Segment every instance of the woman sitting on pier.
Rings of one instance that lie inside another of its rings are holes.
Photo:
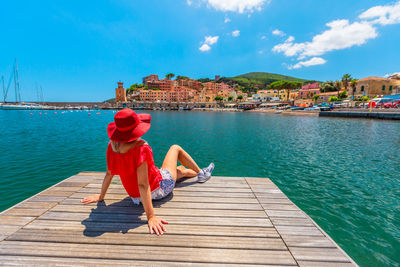
[[[147,216],[149,229],[150,233],[161,234],[166,231],[164,226],[167,222],[155,216],[152,203],[152,199],[160,199],[165,197],[172,192],[176,182],[181,178],[198,176],[198,182],[203,183],[209,179],[214,168],[213,162],[206,168],[200,169],[196,163],[187,152],[177,145],[171,146],[160,169],[155,166],[151,147],[143,140],[140,137],[146,133],[150,128],[150,124],[151,118],[150,114],[136,114],[132,109],[124,109],[115,114],[114,121],[108,125],[108,133],[110,140],[107,151],[107,172],[104,178],[100,194],[86,197],[80,201],[85,204],[103,201],[107,190],[114,175],[119,175],[125,189],[136,205],[142,202]],[[183,165],[177,166],[178,161]]]

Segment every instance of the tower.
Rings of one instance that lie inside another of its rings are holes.
[[[127,102],[126,93],[126,91],[123,87],[123,83],[121,82],[117,82],[118,86],[115,90],[116,94],[115,99],[115,103],[122,102]]]

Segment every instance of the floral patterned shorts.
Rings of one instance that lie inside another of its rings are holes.
[[[160,169],[161,174],[163,179],[159,182],[160,187],[151,192],[151,198],[154,200],[158,200],[163,198],[170,194],[173,190],[175,186],[175,182],[172,177],[171,173],[168,170],[164,169]],[[134,204],[139,205],[141,201],[141,198],[135,198],[131,197],[132,200]]]

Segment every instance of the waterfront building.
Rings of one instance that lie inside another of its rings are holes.
[[[167,91],[158,90],[154,90],[148,89],[150,90],[139,90],[139,100],[142,101],[157,102],[168,101],[169,96]]]
[[[277,91],[273,90],[269,89],[271,90],[259,90],[257,91],[257,95],[259,95],[261,101],[268,101],[273,100],[271,99],[275,97],[276,92]]]
[[[362,96],[367,96],[371,98],[378,96],[388,95],[392,95],[400,94],[400,79],[398,75],[395,75],[388,78],[374,77],[369,77],[362,79],[358,80],[357,85],[355,90],[349,86],[349,96],[359,97]]]
[[[147,76],[142,79],[144,87],[145,86],[149,85],[148,84],[148,82],[159,81],[159,79],[158,75],[154,74],[150,74],[152,75]]]
[[[123,87],[123,83],[121,82],[117,82],[118,86],[115,90],[115,102],[118,103],[123,102],[127,102],[126,91]]]
[[[314,95],[319,94],[320,94],[319,85],[319,83],[314,83],[306,85],[305,85],[300,89],[298,95],[299,93],[299,98],[312,98]]]
[[[339,92],[339,93],[336,91],[321,93],[320,92],[318,102],[322,103],[323,102],[328,102],[330,97],[338,97],[338,94],[342,93],[343,91],[344,93],[344,89],[340,91]]]
[[[199,91],[201,90],[203,86],[202,83],[196,80],[192,79],[181,79],[177,81],[178,85],[178,86],[182,86]]]
[[[165,90],[169,91],[175,89],[175,88],[177,85],[177,81],[175,80],[161,79],[163,80],[158,80],[148,81],[147,83],[148,89],[156,89]]]

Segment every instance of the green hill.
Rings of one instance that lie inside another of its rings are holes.
[[[291,81],[297,81],[303,83],[312,82],[305,79],[302,79],[289,76],[264,72],[253,72],[231,77],[224,77],[220,79],[223,82],[233,85],[238,85],[239,88],[245,91],[254,91],[258,88],[261,89],[266,87],[273,82],[282,80]]]

